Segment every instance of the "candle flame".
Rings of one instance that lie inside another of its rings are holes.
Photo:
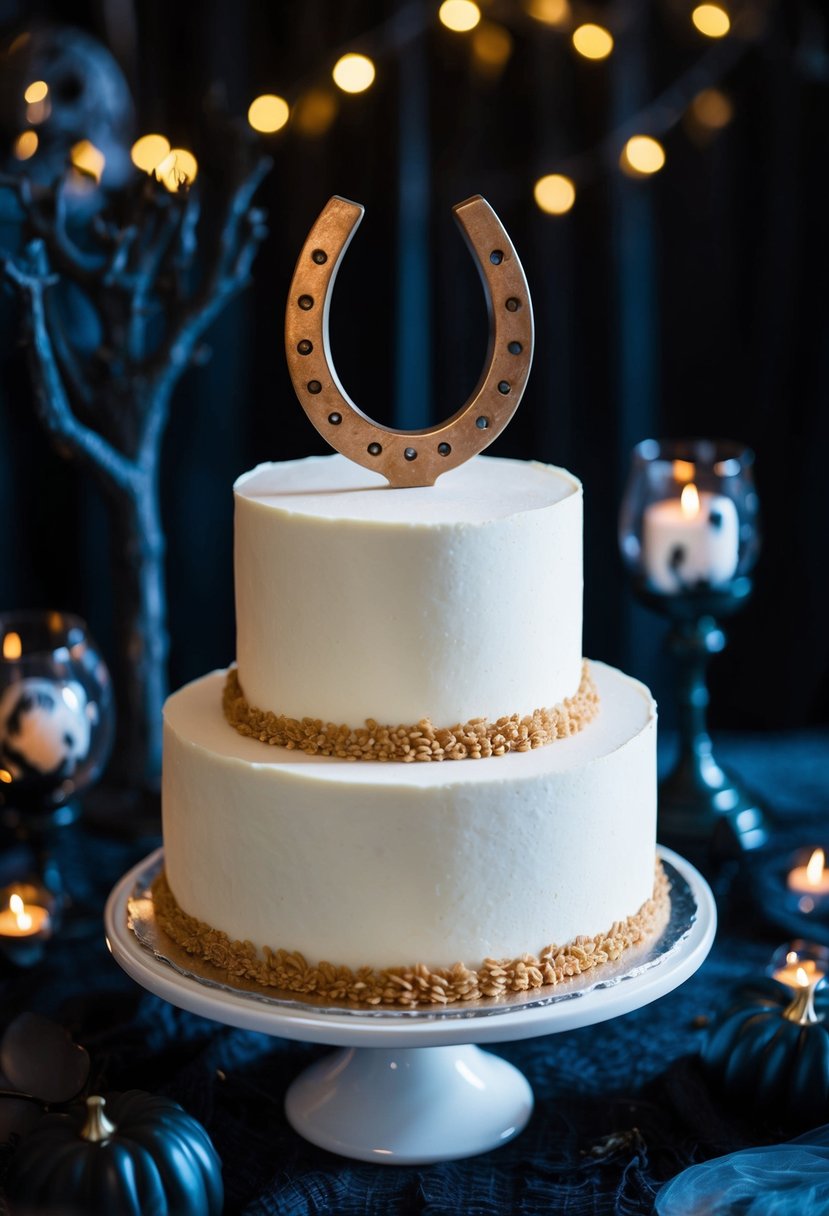
[[[797,962],[799,957],[796,951],[792,950],[787,953],[786,958],[786,964],[792,965]]]
[[[25,912],[25,905],[20,895],[15,893],[10,896],[9,904],[10,909],[15,917],[18,928],[22,930],[27,930],[31,928],[32,924],[32,919],[31,915]]]
[[[810,885],[818,885],[821,881],[825,864],[825,855],[823,849],[818,848],[814,850],[806,867],[806,874],[807,880]]]
[[[796,979],[799,987],[809,987],[809,978],[806,971],[803,967],[798,967],[796,971]]]
[[[16,660],[20,658],[22,654],[22,645],[20,635],[15,632],[9,632],[4,636],[2,649],[3,657],[8,660]]]
[[[700,501],[699,494],[695,485],[693,482],[689,482],[683,489],[681,494],[680,501],[681,508],[683,515],[690,518],[699,514],[700,508]]]

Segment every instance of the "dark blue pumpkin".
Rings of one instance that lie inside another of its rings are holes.
[[[814,995],[814,1019],[798,1015],[792,991],[785,985],[769,978],[741,990],[739,1003],[727,1011],[711,1031],[702,1053],[703,1062],[710,1075],[720,1083],[726,1096],[749,1112],[754,1111],[778,1125],[796,1128],[811,1126],[829,1121],[829,1022],[824,1020],[829,1014],[829,992],[819,989]]]
[[[36,1211],[39,1215],[88,1216],[220,1216],[223,1204],[222,1165],[204,1128],[173,1101],[136,1090],[90,1098],[71,1113],[45,1115],[21,1143],[15,1155],[9,1187],[13,1213]]]

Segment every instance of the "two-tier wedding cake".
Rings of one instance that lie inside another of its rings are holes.
[[[429,487],[392,489],[377,475],[337,455],[261,466],[235,483],[235,569],[238,667],[196,681],[169,698],[165,713],[163,809],[166,872],[155,888],[160,923],[185,949],[237,977],[330,1001],[407,1005],[493,997],[554,984],[609,960],[654,931],[666,909],[666,883],[655,863],[655,707],[647,688],[612,668],[582,659],[582,490],[564,469],[478,455]]]

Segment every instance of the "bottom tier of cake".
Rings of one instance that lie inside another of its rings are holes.
[[[283,988],[339,999],[401,1004],[462,999],[542,986],[594,966],[653,932],[664,915],[666,889],[660,870],[654,887],[656,805],[655,706],[645,686],[602,664],[590,664],[601,700],[599,715],[584,731],[537,750],[483,759],[417,764],[352,762],[273,747],[237,734],[221,714],[224,673],[214,673],[183,688],[166,703],[163,808],[166,876],[156,887],[156,904],[163,926],[187,949],[238,974]]]

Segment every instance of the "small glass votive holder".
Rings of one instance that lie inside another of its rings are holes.
[[[726,591],[751,572],[759,550],[758,501],[753,476],[754,453],[736,442],[710,439],[672,440],[647,439],[635,447],[619,520],[619,541],[623,560],[641,592],[654,597],[707,597],[718,591]]]
[[[619,547],[636,595],[647,607],[670,619],[667,648],[675,662],[680,752],[673,770],[659,787],[659,838],[703,866],[762,846],[769,837],[764,814],[755,796],[717,763],[707,729],[707,666],[712,656],[724,649],[726,638],[718,621],[739,611],[752,591],[750,574],[759,550],[758,501],[753,478],[754,453],[739,443],[714,439],[666,440],[647,439],[635,447],[619,519]]]

